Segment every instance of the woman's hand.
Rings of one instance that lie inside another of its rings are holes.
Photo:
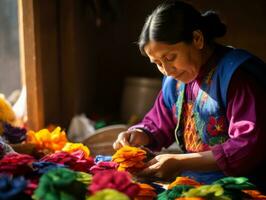
[[[135,130],[130,130],[122,132],[119,134],[117,140],[113,143],[113,147],[116,151],[117,150],[124,146],[128,145],[129,146],[136,146],[136,147],[144,145],[148,145],[150,141],[148,134],[143,131],[139,129],[133,129]]]
[[[142,177],[155,177],[168,180],[175,177],[185,170],[202,171],[215,171],[219,170],[215,159],[211,150],[208,151],[196,153],[178,154],[165,154],[159,155],[154,158],[148,162],[147,161],[147,166],[145,169],[135,175]]]
[[[147,167],[145,169],[135,175],[142,177],[156,177],[162,179],[168,180],[175,177],[180,173],[181,169],[181,164],[178,158],[178,155],[176,154],[161,154],[163,155],[159,155],[154,158],[147,163]]]

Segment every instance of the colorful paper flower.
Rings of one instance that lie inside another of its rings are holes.
[[[138,194],[134,199],[135,200],[152,200],[156,198],[157,196],[156,191],[155,193],[155,188],[154,188],[151,186],[147,184],[143,183],[139,183],[138,185],[140,186],[140,190]]]
[[[77,176],[76,180],[83,183],[87,185],[90,185],[92,181],[92,175],[84,172],[77,172]]]
[[[92,158],[90,158],[86,159],[83,151],[78,151],[71,153],[71,154],[67,152],[56,152],[56,153],[44,156],[40,161],[52,162],[65,165],[71,169],[78,171],[89,172],[90,168],[94,165],[94,162]]]
[[[96,173],[93,177],[92,183],[91,184],[89,188],[92,193],[95,193],[103,189],[114,189],[123,193],[124,193],[132,199],[137,195],[140,189],[138,185],[132,182],[131,181],[131,177],[128,172],[123,172],[117,171],[110,170],[106,171],[102,171],[101,173]]]
[[[0,175],[0,199],[3,200],[9,200],[18,199],[22,199],[22,196],[26,195],[23,192],[27,185],[27,181],[23,178],[25,177],[20,177],[12,178],[11,176],[5,175]]]
[[[258,199],[263,200],[263,199],[266,200],[266,196],[262,194],[260,194],[262,193],[256,190],[243,190],[242,192],[246,194],[248,196],[247,200],[249,198],[260,200]]]
[[[130,198],[124,194],[115,190],[111,189],[106,189],[102,190],[98,192],[97,192],[93,195],[86,198],[86,200],[130,200]]]
[[[135,171],[137,171],[144,168],[145,167],[145,163],[144,162],[146,158],[146,151],[136,147],[125,146],[121,148],[113,155],[112,160],[113,161],[119,164],[118,170],[120,171],[124,171],[126,170],[130,172]]]
[[[180,197],[178,198],[174,199],[176,200],[207,200],[205,198],[199,197]]]
[[[195,188],[193,186],[185,185],[178,185],[169,190],[166,190],[158,195],[158,200],[175,200],[177,198],[181,197],[182,194],[187,191],[191,189],[191,188]]]
[[[60,168],[52,170],[51,170],[40,178],[40,181],[38,187],[34,192],[33,197],[33,199],[38,200],[46,199],[67,200],[77,200],[84,199],[87,191],[86,186],[85,184],[80,182],[76,180],[77,176],[77,173],[71,170],[64,168]]]
[[[197,186],[201,186],[202,185],[198,182],[190,178],[186,177],[177,177],[176,180],[169,184],[168,189],[172,189],[174,187],[178,185],[187,185],[197,187]]]
[[[246,190],[255,189],[255,185],[249,182],[248,178],[242,177],[226,177],[221,179],[220,179],[214,182],[213,183],[213,184],[217,184],[221,185],[224,189],[235,190]]]
[[[28,131],[27,136],[27,142],[35,144],[37,149],[41,150],[45,150],[44,149],[52,152],[60,150],[63,148],[67,141],[66,135],[64,131],[63,130],[62,132],[60,127],[58,127],[51,132],[47,129],[43,129],[37,132],[32,131]]]
[[[87,146],[86,146],[81,143],[73,143],[67,142],[63,148],[62,151],[70,153],[72,153],[76,151],[80,150],[84,152],[84,156],[85,158],[89,158],[90,152]]]
[[[35,160],[32,156],[24,154],[12,153],[8,153],[10,154],[6,154],[0,161],[0,172],[14,175],[24,175],[28,173],[32,172],[32,170],[31,166],[32,162],[35,162]]]
[[[25,128],[13,127],[11,124],[5,123],[3,125],[3,135],[4,137],[8,142],[13,144],[20,143],[26,139],[26,134],[27,130]]]
[[[99,163],[91,167],[90,170],[91,173],[94,174],[101,172],[105,170],[117,170],[118,166],[119,165],[115,162],[99,162]]]
[[[35,173],[39,175],[40,175],[44,174],[53,169],[58,168],[66,167],[65,165],[61,164],[59,164],[51,162],[45,162],[39,161],[41,162],[33,162],[32,165],[33,168]]]
[[[209,121],[207,125],[207,131],[211,136],[215,136],[219,135],[219,134],[224,132],[226,127],[226,119],[224,117],[220,117],[219,119],[214,118],[216,117],[211,116],[209,119]]]
[[[15,122],[16,117],[11,105],[10,104],[5,98],[3,95],[0,95],[0,136],[3,132],[3,123],[7,123],[12,124]]]
[[[200,186],[196,188],[193,188],[188,191],[183,193],[182,196],[187,197],[207,197],[214,200],[231,200],[231,198],[227,196],[224,195],[224,189],[220,186],[222,185],[216,184],[212,184],[214,185],[206,185]]]
[[[4,142],[4,141],[1,140],[1,136],[0,139],[0,159],[5,155],[9,153],[13,153],[12,152],[14,153],[14,151],[12,147]]]

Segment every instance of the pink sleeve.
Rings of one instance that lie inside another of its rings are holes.
[[[254,80],[253,80],[246,74],[239,69],[234,75],[231,81],[228,91],[227,118],[229,122],[229,128],[228,133],[230,138],[224,143],[219,145],[215,145],[212,149],[215,158],[220,169],[228,175],[245,175],[253,170],[262,163],[265,158],[264,150],[266,145],[266,126],[262,122],[266,111],[261,94],[263,94],[264,90],[256,85]]]
[[[148,112],[140,123],[134,126],[130,127],[130,129],[134,129],[137,128],[142,129],[148,133],[151,137],[154,142],[153,144],[149,145],[149,147],[153,150],[159,151],[162,147],[167,147],[173,143],[174,141],[174,132],[176,124],[175,112],[171,110],[168,109],[165,105],[163,98],[162,91],[161,91],[158,96],[154,104],[154,105],[149,112]]]

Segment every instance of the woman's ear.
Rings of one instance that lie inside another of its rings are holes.
[[[201,30],[197,30],[193,31],[193,43],[196,48],[200,50],[203,49],[204,45],[204,38],[203,34]]]

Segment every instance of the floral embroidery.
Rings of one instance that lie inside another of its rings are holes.
[[[224,132],[226,128],[226,122],[224,117],[221,117],[217,119],[214,117],[212,115],[209,119],[209,121],[207,125],[207,132],[212,136],[216,136]]]

